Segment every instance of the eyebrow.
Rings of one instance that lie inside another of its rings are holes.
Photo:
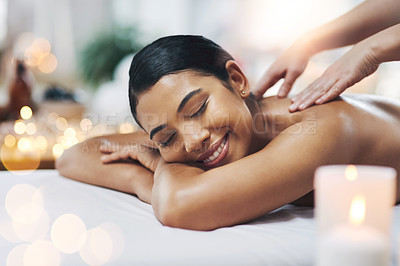
[[[152,130],[151,129],[150,135],[150,139],[152,139],[154,135],[155,134],[166,127],[167,125],[165,124],[161,124],[163,125],[158,126]]]
[[[178,107],[177,111],[178,113],[181,112],[184,107],[189,100],[195,95],[201,92],[203,90],[200,88],[195,90],[194,90],[190,92],[183,98]],[[163,129],[167,126],[167,124],[163,124],[159,126],[158,126],[152,130],[151,129],[150,135],[150,139],[152,139],[154,135]]]
[[[189,100],[195,95],[201,92],[203,90],[200,88],[196,90],[194,90],[192,91],[187,94],[183,99],[179,105],[177,111],[178,113],[181,112],[181,111]]]

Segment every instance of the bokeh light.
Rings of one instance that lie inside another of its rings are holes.
[[[19,57],[24,54],[25,51],[30,47],[33,42],[35,38],[34,34],[30,32],[23,32],[18,38],[14,48],[15,50],[15,54],[13,54],[17,57]]]
[[[46,151],[48,146],[48,144],[47,140],[44,136],[40,135],[36,137],[35,140],[34,144],[36,149],[40,151]]]
[[[10,217],[14,220],[21,223],[32,223],[38,219],[43,214],[44,208],[44,203],[42,195],[40,190],[31,185],[27,184],[18,184],[10,189],[7,194],[5,201],[6,210]]]
[[[12,135],[6,135],[4,139],[4,144],[8,147],[13,147],[16,143],[16,138]]]
[[[27,120],[31,118],[33,113],[32,114],[32,109],[28,106],[23,106],[20,110],[20,115],[22,119]]]
[[[109,262],[111,262],[119,258],[121,255],[125,247],[125,240],[124,235],[119,226],[115,224],[110,222],[107,222],[100,225],[98,227],[104,230],[108,233],[112,240],[112,254],[110,259]]]
[[[57,113],[51,112],[52,113],[48,114],[48,120],[50,124],[56,124],[56,121],[59,116]]]
[[[34,146],[31,140],[32,139],[30,139],[26,137],[19,138],[17,146],[20,151],[22,152],[26,152],[33,151],[33,148]]]
[[[58,62],[56,56],[51,53],[50,53],[46,55],[42,58],[42,59],[38,65],[38,69],[43,73],[52,73],[57,67]]]
[[[41,216],[36,220],[30,223],[25,223],[27,222],[22,223],[18,221],[14,220],[13,221],[12,225],[15,233],[19,239],[23,241],[32,242],[40,240],[45,238],[46,237],[49,230],[50,224],[50,219],[46,211],[43,211]]]
[[[3,144],[1,147],[0,155],[2,164],[8,171],[12,172],[17,175],[26,175],[31,173],[39,167],[41,158],[40,156],[40,152],[34,149],[32,137],[27,138],[25,137],[18,140],[18,147],[10,146]],[[21,170],[29,170],[30,171],[18,171]]]
[[[26,130],[25,130],[28,135],[34,135],[36,133],[37,129],[36,125],[33,123],[28,123],[26,126]]]
[[[29,245],[29,244],[24,243],[26,244],[21,244],[13,248],[9,253],[7,257],[7,259],[6,266],[19,266],[24,265],[24,260],[23,262],[24,255]]]
[[[84,133],[87,133],[93,126],[93,124],[91,120],[86,118],[82,119],[80,123],[80,127]]]
[[[51,238],[56,248],[65,253],[71,254],[76,252],[80,250],[84,244],[86,240],[86,227],[84,223],[77,215],[71,214],[64,214],[56,219],[52,226],[51,233]]]
[[[17,120],[14,125],[14,129],[15,133],[20,135],[24,134],[26,130],[26,126],[24,122],[20,120]]]
[[[65,128],[64,135],[67,138],[72,138],[76,137],[76,133],[75,129],[71,128],[67,128],[66,130]]]
[[[58,130],[62,131],[66,129],[68,125],[68,123],[66,119],[62,117],[57,117],[56,119],[56,123],[55,123]]]
[[[51,45],[49,41],[46,39],[42,38],[38,38],[33,41],[32,46],[34,46],[38,48],[42,53],[42,54],[46,55],[46,54],[50,53],[51,49]]]
[[[36,67],[41,61],[44,55],[43,54],[39,48],[35,46],[30,46],[30,47],[26,49],[24,54],[25,58],[25,62],[28,66],[32,67]]]
[[[54,158],[57,158],[61,156],[64,150],[62,145],[58,143],[56,144],[54,144],[52,150],[52,151]]]
[[[111,259],[113,251],[113,243],[112,239],[110,235],[107,231],[100,227],[97,227],[87,231],[87,240],[84,245],[80,252],[81,257],[87,264],[92,265],[101,265],[107,263]]]
[[[1,236],[8,241],[12,243],[17,243],[21,242],[21,240],[16,234],[13,228],[13,221],[11,218],[7,218],[9,219],[0,220],[0,236]]]
[[[38,240],[27,247],[23,257],[24,266],[56,266],[60,265],[61,258],[59,252],[50,241],[44,240]]]
[[[50,53],[51,49],[51,45],[49,41],[43,38],[37,38],[32,41],[29,47],[25,48],[24,57],[25,55],[25,63],[29,66],[34,67],[38,67],[39,70],[44,73],[50,73],[54,71],[57,66],[57,60],[54,55]]]

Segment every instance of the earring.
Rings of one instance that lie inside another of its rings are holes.
[[[241,92],[242,95],[245,95],[246,93],[243,89]]]

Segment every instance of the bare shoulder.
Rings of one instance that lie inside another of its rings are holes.
[[[352,116],[347,115],[349,105],[340,99],[334,102],[322,105],[315,105],[305,110],[292,113],[288,110],[292,100],[288,98],[279,98],[275,96],[262,99],[259,103],[261,111],[262,112],[270,134],[273,138],[278,137],[289,136],[305,134],[317,136],[315,135],[319,132],[327,131],[328,127],[331,134],[341,131],[346,123],[351,125],[352,121]],[[331,128],[337,128],[333,132]]]

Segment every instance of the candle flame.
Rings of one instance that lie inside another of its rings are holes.
[[[349,218],[351,224],[354,225],[360,225],[364,222],[365,218],[366,206],[366,201],[364,196],[360,195],[356,195],[353,199],[351,204]]]
[[[354,181],[356,180],[358,176],[358,172],[356,166],[352,165],[350,165],[346,167],[345,172],[345,176],[348,181]]]

